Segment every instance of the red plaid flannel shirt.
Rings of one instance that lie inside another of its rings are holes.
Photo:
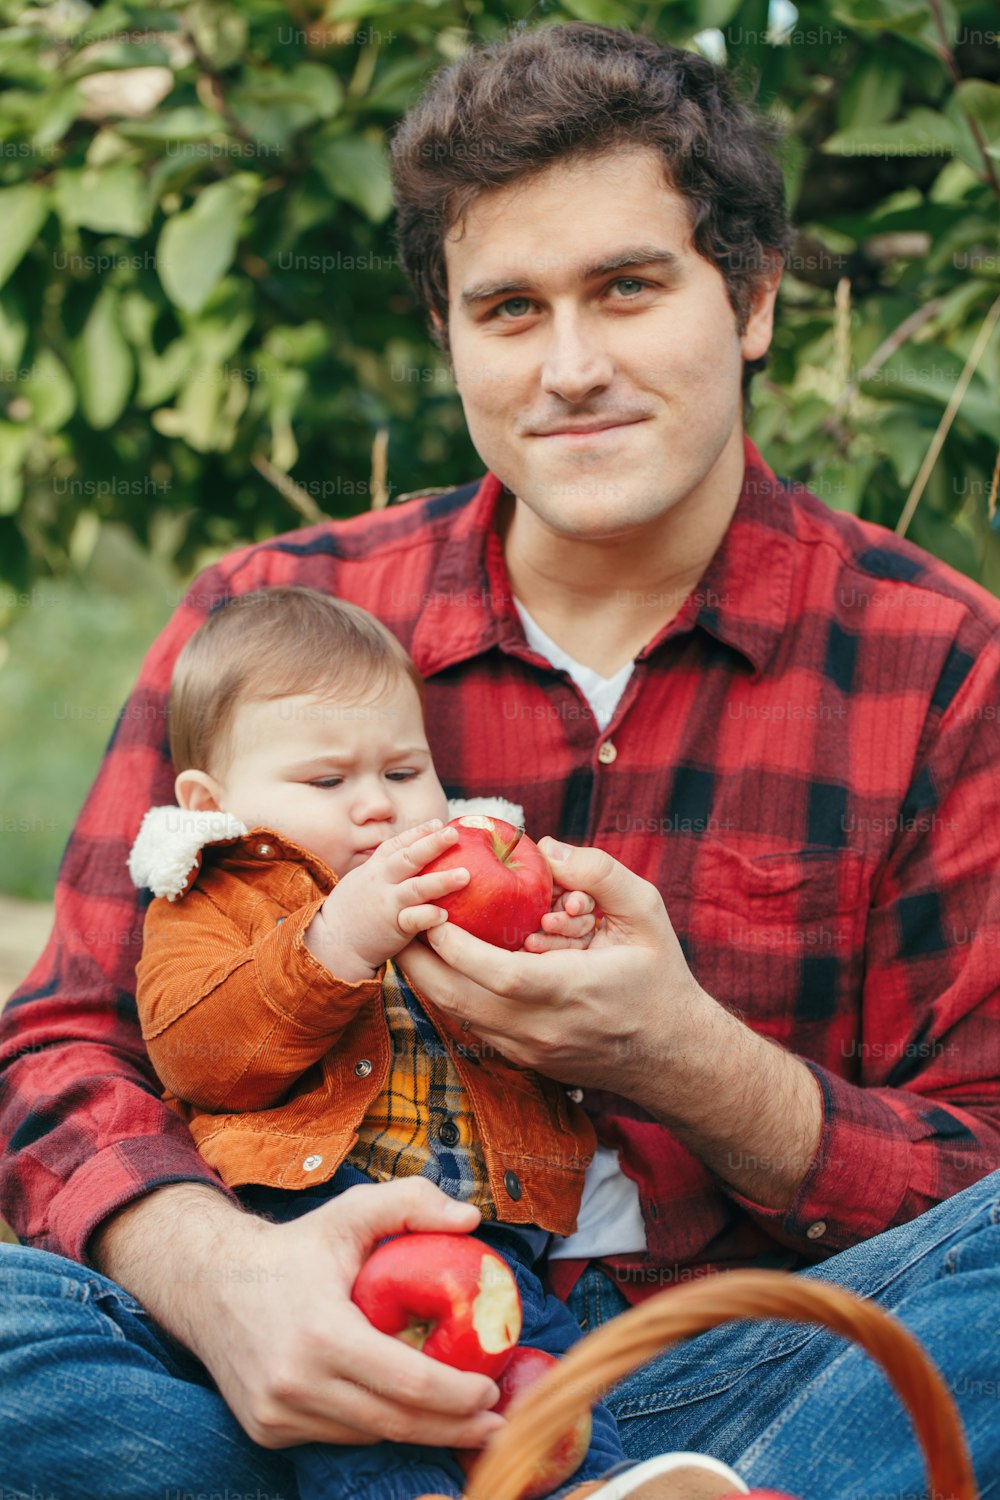
[[[67,847],[58,882],[54,936],[0,1021],[0,1210],[24,1241],[83,1260],[89,1235],[109,1213],[155,1187],[190,1179],[219,1185],[161,1093],[143,1049],[132,998],[143,906],[126,873],[125,858],[146,808],[172,799],[164,707],[172,663],[185,639],[223,597],[264,585],[311,584],[373,609],[398,634],[427,680],[429,739],[449,796],[506,795],[525,806],[530,831],[603,847],[659,888],[697,981],[750,1027],[800,1055],[820,1083],[825,1117],[819,1151],[787,1211],[761,1207],[727,1186],[642,1110],[610,1094],[587,1093],[583,1101],[639,1189],[649,1249],[618,1267],[633,1296],[704,1271],[753,1261],[804,1265],[909,1219],[1000,1166],[1000,633],[1000,604],[983,590],[909,544],[776,481],[749,442],[743,492],[728,530],[696,591],[642,652],[610,725],[600,732],[573,681],[528,649],[510,594],[494,514],[501,487],[494,475],[452,492],[282,536],[227,557],[199,577],[149,653]]]

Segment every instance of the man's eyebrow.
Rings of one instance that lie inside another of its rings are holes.
[[[581,274],[584,280],[593,280],[620,270],[657,265],[668,271],[680,269],[681,257],[675,252],[658,246],[641,245],[628,248],[612,256],[584,267]],[[468,309],[498,296],[522,294],[530,289],[530,282],[521,279],[498,282],[480,282],[464,289],[460,296],[461,307]]]

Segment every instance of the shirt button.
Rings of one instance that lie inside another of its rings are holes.
[[[273,857],[275,853],[275,849],[273,845],[268,843],[261,843],[256,846],[256,854],[262,858],[269,858]]]
[[[575,1103],[581,1103],[584,1097],[582,1088],[576,1087],[567,1089],[568,1098]]]
[[[504,1187],[509,1197],[514,1201],[519,1201],[522,1195],[522,1186],[516,1173],[512,1170],[509,1170],[504,1173],[503,1180]]]
[[[321,1155],[317,1154],[311,1154],[305,1158],[302,1164],[303,1170],[308,1171],[314,1170],[322,1164],[323,1159]]]
[[[617,759],[618,751],[612,741],[605,741],[600,747],[598,751],[598,759],[601,764],[609,765]]]
[[[372,1064],[370,1060],[366,1059],[361,1059],[355,1065],[354,1072],[360,1079],[369,1076],[372,1071]]]
[[[822,1237],[827,1231],[827,1223],[824,1221],[817,1221],[810,1225],[806,1231],[807,1238],[811,1240],[816,1240]]]
[[[459,1139],[459,1129],[452,1120],[446,1120],[441,1125],[438,1132],[439,1138],[444,1145],[451,1147],[457,1144]]]

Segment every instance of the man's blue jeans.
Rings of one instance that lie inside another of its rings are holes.
[[[199,1362],[160,1331],[131,1296],[95,1272],[42,1252],[0,1245],[0,1493],[4,1500],[280,1500],[295,1500],[295,1480],[286,1457],[254,1446],[234,1421]],[[927,1495],[924,1472],[908,1419],[869,1357],[822,1330],[771,1321],[718,1328],[670,1351],[617,1387],[607,1402],[619,1419],[626,1452],[637,1457],[684,1447],[709,1452],[733,1465],[753,1485],[778,1487],[809,1500],[917,1500]],[[806,1276],[841,1284],[888,1307],[919,1338],[941,1370],[963,1414],[983,1499],[1000,1497],[1000,1173],[996,1173],[912,1222],[832,1258]],[[604,1278],[588,1273],[570,1298],[577,1317],[590,1326],[622,1310],[622,1294]]]

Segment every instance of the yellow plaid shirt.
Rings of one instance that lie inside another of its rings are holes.
[[[427,1176],[452,1198],[473,1203],[486,1219],[495,1220],[497,1215],[468,1097],[446,1046],[400,971],[389,961],[381,990],[390,1034],[391,1060],[387,1086],[371,1105],[359,1129],[359,1139],[344,1160],[379,1182],[414,1175]]]

